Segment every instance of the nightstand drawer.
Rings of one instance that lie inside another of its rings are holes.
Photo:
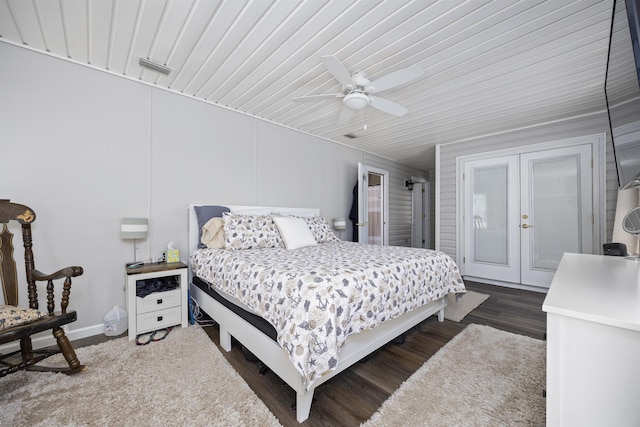
[[[137,316],[137,332],[138,334],[180,324],[181,322],[181,306],[161,310],[159,310],[143,314]]]
[[[169,291],[153,293],[143,298],[136,298],[136,306],[138,315],[158,310],[179,306],[181,305],[181,293],[179,289]]]

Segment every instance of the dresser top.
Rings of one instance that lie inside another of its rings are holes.
[[[565,253],[562,258],[542,307],[543,311],[612,326],[640,331],[640,262],[622,257],[583,254]]]

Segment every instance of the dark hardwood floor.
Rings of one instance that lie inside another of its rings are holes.
[[[295,410],[291,408],[295,401],[295,392],[270,371],[261,376],[258,363],[247,361],[238,342],[234,341],[232,351],[226,352],[220,348],[218,326],[206,327],[206,332],[232,365],[284,426],[358,426],[369,418],[393,392],[434,354],[469,324],[484,324],[503,330],[543,340],[546,329],[546,316],[541,307],[546,294],[465,281],[467,289],[491,295],[488,299],[459,323],[446,320],[440,324],[434,315],[409,331],[403,344],[388,344],[327,382],[316,389],[309,419],[301,424],[297,422]],[[90,345],[117,337],[98,336],[75,341],[74,346]]]
[[[466,282],[467,289],[491,295],[488,299],[459,323],[446,320],[440,324],[434,315],[409,331],[403,344],[388,344],[371,355],[364,361],[354,365],[316,389],[309,419],[301,424],[307,426],[356,426],[368,419],[391,394],[435,353],[469,324],[484,324],[503,330],[542,339],[546,330],[546,317],[541,308],[545,294],[470,282]],[[296,420],[292,406],[295,401],[295,392],[270,371],[260,376],[258,364],[246,360],[239,344],[234,341],[232,351],[228,353],[221,350],[229,361],[285,427],[300,425]],[[219,349],[218,327],[204,328]]]

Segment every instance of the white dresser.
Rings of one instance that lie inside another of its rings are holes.
[[[547,426],[617,426],[640,426],[640,262],[619,257],[565,253],[563,257],[542,307],[547,314]]]

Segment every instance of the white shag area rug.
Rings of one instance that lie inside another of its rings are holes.
[[[433,356],[391,395],[363,427],[397,426],[545,426],[546,401],[542,394],[546,383],[546,346],[543,341],[499,330],[486,326],[471,324]]]
[[[166,339],[140,347],[125,337],[92,346],[77,349],[78,358],[89,368],[84,372],[73,376],[39,372],[21,372],[0,378],[0,426],[176,426],[191,425],[214,426],[281,426],[275,417],[228,362],[200,327],[192,326],[185,329],[173,329]],[[63,357],[58,355],[46,360],[51,365],[64,365]]]
[[[445,308],[445,319],[457,322],[459,322],[467,315],[481,304],[487,299],[489,298],[489,295],[467,290],[458,300],[453,293],[447,295],[448,304]]]

